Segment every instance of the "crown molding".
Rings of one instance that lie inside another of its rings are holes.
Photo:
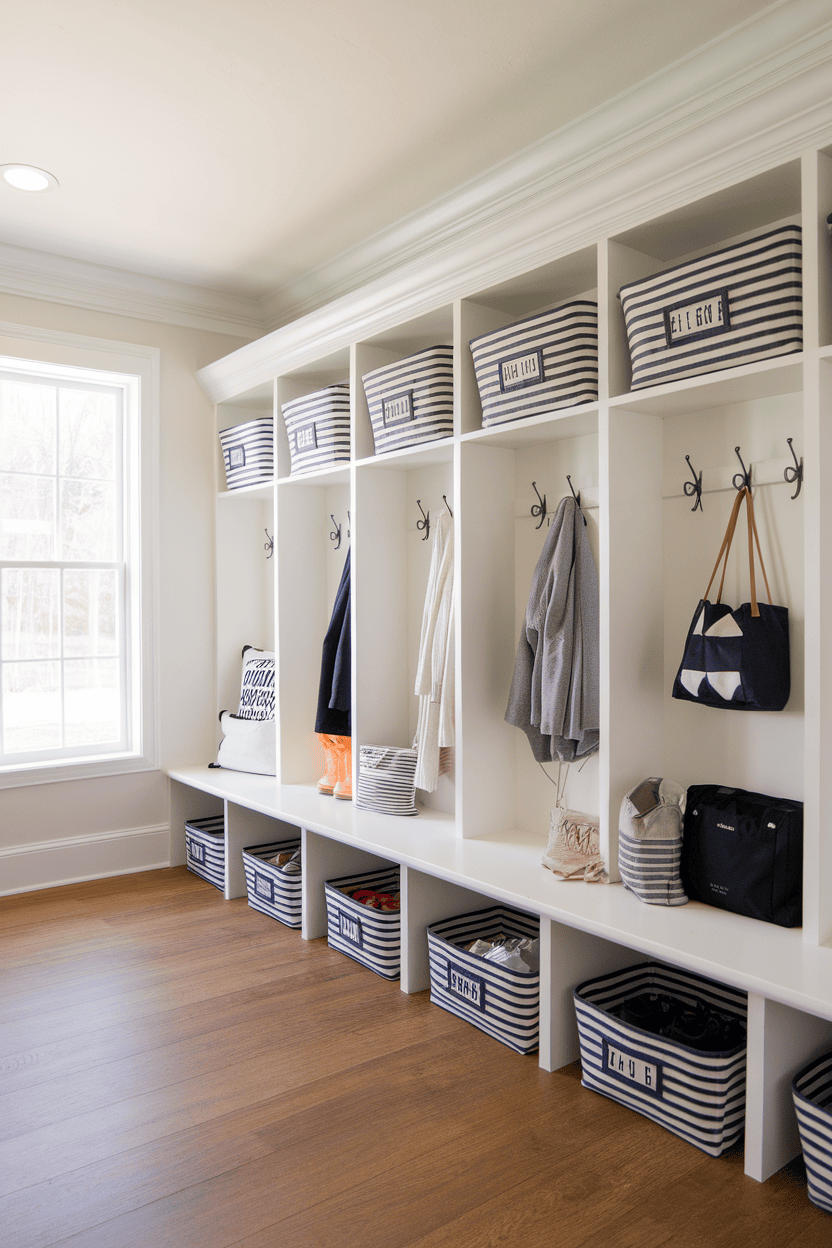
[[[567,254],[799,156],[804,149],[832,143],[832,102],[828,88],[832,69],[832,27],[827,0],[787,0],[530,147],[261,301],[263,319],[282,322],[266,335],[196,374],[207,396],[215,402],[237,396],[283,372],[368,336]]]
[[[258,301],[214,290],[6,244],[0,244],[0,292],[112,314],[227,334],[248,339],[261,336],[265,328]]]

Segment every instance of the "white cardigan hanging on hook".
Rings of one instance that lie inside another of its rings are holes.
[[[419,697],[419,713],[414,745],[419,753],[415,781],[417,787],[429,792],[435,790],[438,784],[440,747],[454,746],[454,632],[453,609],[454,547],[453,520],[449,512],[442,511],[433,528],[433,549],[422,624],[415,692]]]

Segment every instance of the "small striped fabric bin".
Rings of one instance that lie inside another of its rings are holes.
[[[408,748],[362,745],[359,751],[358,783],[355,804],[358,808],[384,814],[411,816],[419,814],[415,799],[415,776],[418,757],[416,749]]]
[[[284,852],[294,853],[300,846],[300,838],[244,848],[242,854],[249,906],[291,928],[300,928],[302,917],[302,876],[300,872],[288,873],[285,869],[265,860]]]
[[[273,431],[273,417],[262,417],[219,431],[219,435],[224,462],[227,488],[231,490],[260,483],[272,478],[274,474]]]
[[[208,881],[221,891],[225,892],[225,854],[224,817],[222,815],[185,822],[186,864],[188,869]]]
[[[792,1091],[807,1176],[809,1198],[817,1207],[832,1213],[832,1054],[827,1054],[809,1063],[792,1080]]]
[[[487,939],[500,935],[539,938],[539,920],[504,907],[495,907],[440,922],[427,927],[431,993],[433,1003],[465,1020],[518,1053],[527,1054],[538,1049],[540,976],[537,972],[520,972],[468,952],[466,947],[478,938]]]
[[[343,953],[388,980],[399,980],[401,959],[400,911],[379,911],[356,901],[341,890],[345,888],[392,892],[400,891],[400,872],[397,866],[325,882],[329,946]]]
[[[632,390],[795,352],[802,350],[802,259],[800,226],[787,225],[623,286],[619,293],[624,313],[632,366]]]
[[[580,1046],[583,1085],[639,1112],[712,1156],[718,1156],[740,1138],[744,1129],[746,1071],[746,1042],[728,1051],[706,1052],[649,1032],[611,1015],[609,1010],[642,993],[663,992],[691,1007],[701,1002],[746,1022],[747,995],[691,973],[649,962],[581,983],[574,991]]]
[[[440,345],[429,348],[405,359],[374,370],[362,378],[373,430],[375,453],[379,454],[453,435],[453,347]]]
[[[528,417],[595,400],[598,396],[598,327],[597,302],[576,300],[471,340],[470,345],[482,406],[484,426]]]
[[[281,409],[288,436],[292,474],[317,470],[342,462],[350,462],[350,392],[348,383],[339,383],[282,405]]]

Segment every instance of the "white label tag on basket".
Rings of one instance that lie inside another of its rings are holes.
[[[229,449],[229,468],[240,468],[245,466],[246,458],[244,446],[234,446]]]
[[[448,966],[448,988],[449,992],[473,1005],[481,1011],[485,1012],[486,983],[483,978],[471,975],[466,969],[449,961]]]
[[[603,1071],[624,1083],[638,1086],[655,1096],[661,1096],[662,1070],[661,1066],[648,1060],[634,1051],[613,1043],[604,1038],[603,1043]]]
[[[305,450],[317,449],[317,442],[315,421],[297,429],[297,451]]]
[[[201,843],[194,840],[189,837],[186,840],[186,846],[187,856],[193,861],[203,865],[205,864],[205,846]]]
[[[360,920],[349,914],[339,910],[339,929],[341,937],[345,940],[359,948],[363,948],[363,932]]]
[[[274,887],[273,880],[255,871],[254,878],[254,891],[256,896],[273,904],[274,902]]]
[[[664,321],[667,346],[670,347],[727,332],[730,328],[730,318],[727,288],[693,300],[675,304],[664,309]]]
[[[382,413],[383,423],[385,427],[415,420],[415,414],[412,389],[407,391],[386,397],[382,397]]]
[[[498,360],[500,387],[502,393],[540,383],[544,380],[543,354],[542,349],[538,349],[517,354]]]

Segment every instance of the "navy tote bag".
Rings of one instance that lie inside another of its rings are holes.
[[[746,486],[738,493],[714,569],[703,598],[698,604],[686,639],[683,657],[673,685],[672,697],[714,707],[742,710],[779,711],[785,707],[790,693],[790,666],[788,608],[771,604],[771,596],[755,524],[752,494]],[[750,582],[750,601],[734,609],[721,602],[728,558],[741,506],[744,501],[747,509]],[[769,604],[757,602],[754,553],[755,543],[769,600]],[[711,603],[707,598],[721,561],[723,566],[716,603]]]

